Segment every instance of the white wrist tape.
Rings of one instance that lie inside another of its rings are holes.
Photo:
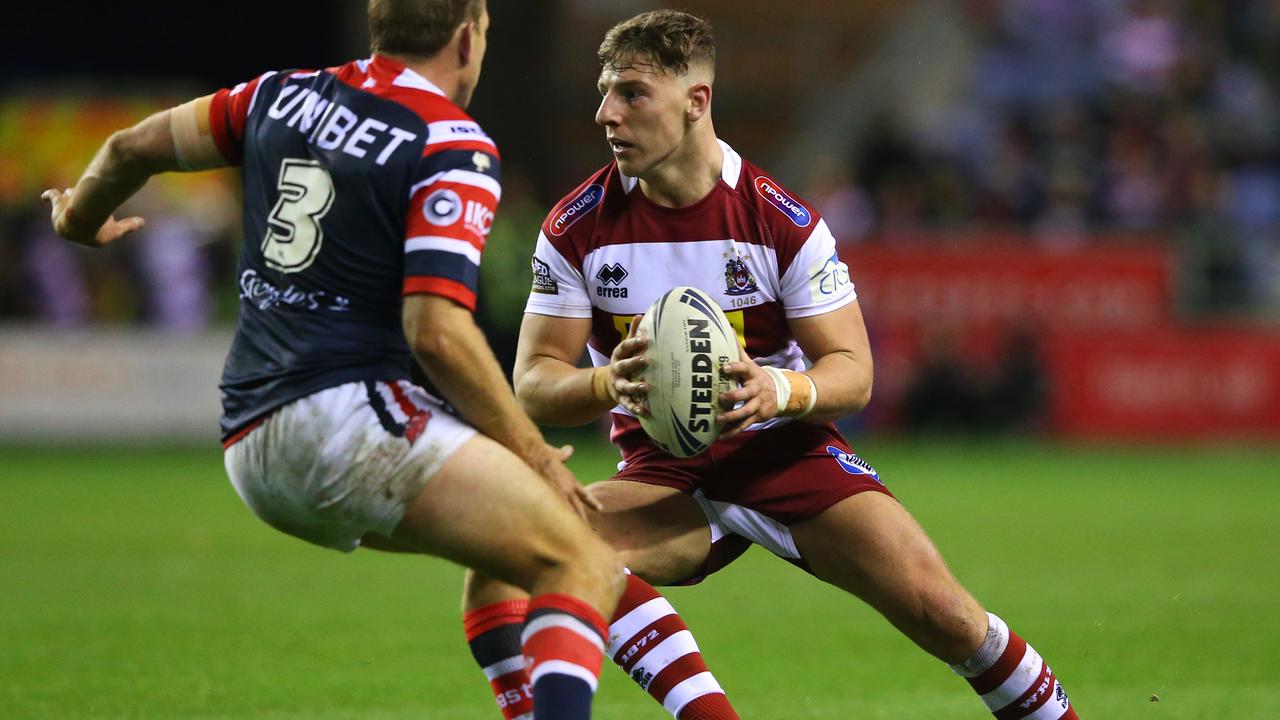
[[[769,366],[762,366],[761,369],[769,375],[774,383],[778,402],[777,411],[777,416],[783,416],[791,398],[792,392],[791,379],[787,377],[788,373],[801,375],[809,382],[810,391],[806,408],[790,417],[804,417],[812,412],[817,402],[817,394],[816,385],[810,376],[804,373],[796,373]]]
[[[776,414],[780,416],[784,413],[791,396],[791,388],[790,383],[784,375],[782,370],[771,366],[762,366],[761,368],[774,382],[777,400],[777,407]]]

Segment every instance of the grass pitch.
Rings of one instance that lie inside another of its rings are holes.
[[[457,606],[461,571],[441,561],[360,552],[348,556],[315,548],[269,530],[242,507],[223,475],[219,450],[214,448],[0,449],[0,718],[288,719],[497,719],[498,714],[463,641]],[[1085,719],[1280,719],[1280,450],[1063,447],[1033,444],[862,441],[855,444],[931,533],[961,580],[1049,659]],[[699,587],[669,590],[739,710],[747,719],[989,718],[961,680],[909,644],[863,605],[757,549]],[[596,717],[621,720],[668,717],[619,673],[605,669]],[[573,466],[586,479],[607,476],[614,456],[605,446],[582,446]]]

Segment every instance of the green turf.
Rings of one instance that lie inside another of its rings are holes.
[[[463,642],[456,608],[461,572],[437,560],[322,551],[273,532],[248,514],[224,480],[218,449],[30,449],[0,448],[0,718],[491,719],[499,717]],[[1065,448],[1030,444],[866,442],[860,447],[931,533],[961,580],[1050,659],[1084,718],[1280,719],[1280,522],[1280,450]],[[961,681],[902,639],[865,607],[757,550],[701,586],[670,591],[745,718],[832,719],[989,718]],[[596,717],[611,719],[662,718],[666,715],[617,672],[605,672]],[[574,463],[585,478],[605,476],[612,458],[607,450],[585,447]]]

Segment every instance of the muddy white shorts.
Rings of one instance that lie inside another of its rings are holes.
[[[354,550],[367,532],[391,535],[408,506],[456,449],[477,431],[448,413],[437,399],[406,380],[392,383],[366,381],[344,384],[305,397],[275,410],[265,421],[226,449],[224,460],[229,479],[246,505],[261,519],[281,531],[322,546],[345,551]]]

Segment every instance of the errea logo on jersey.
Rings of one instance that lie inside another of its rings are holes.
[[[579,219],[590,212],[602,200],[604,193],[604,186],[597,184],[591,184],[576,196],[555,210],[550,225],[551,235],[558,237],[562,235]]]
[[[758,177],[755,181],[755,187],[757,191],[764,199],[784,213],[797,226],[803,228],[808,226],[812,221],[812,217],[809,211],[783,191],[771,180],[765,177]]]

